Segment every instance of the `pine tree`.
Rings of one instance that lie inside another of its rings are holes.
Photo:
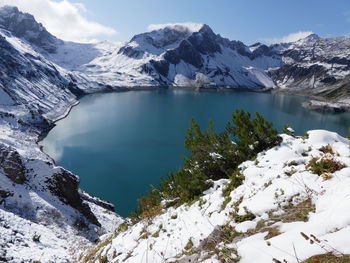
[[[210,187],[209,179],[216,180],[224,178],[231,178],[230,188],[236,188],[243,182],[244,178],[237,169],[240,163],[250,159],[255,158],[258,153],[279,144],[282,140],[272,123],[263,118],[257,111],[253,119],[250,113],[243,110],[236,110],[232,114],[231,120],[227,124],[224,131],[218,134],[214,130],[212,121],[209,122],[209,128],[202,132],[199,126],[192,117],[190,121],[190,127],[187,131],[185,138],[185,146],[190,152],[190,157],[184,157],[184,167],[175,173],[169,173],[166,178],[162,178],[159,186],[147,192],[147,196],[142,196],[139,200],[139,214],[147,217],[154,216],[155,213],[161,211],[161,201],[166,199],[181,204],[193,200],[201,195],[204,191]]]

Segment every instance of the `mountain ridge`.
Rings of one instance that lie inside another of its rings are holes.
[[[109,204],[89,195],[78,188],[79,178],[61,167],[57,167],[52,159],[42,152],[37,142],[42,134],[53,126],[55,121],[67,114],[71,108],[79,102],[77,96],[95,92],[163,86],[188,87],[196,89],[205,88],[248,88],[254,90],[273,89],[277,91],[303,94],[325,98],[332,102],[341,102],[349,106],[349,80],[350,40],[344,37],[336,38],[317,38],[313,36],[293,43],[268,46],[262,44],[247,46],[239,41],[232,41],[215,34],[207,24],[193,31],[180,28],[158,29],[138,35],[125,43],[112,43],[84,44],[61,41],[52,35],[30,15],[22,13],[16,8],[7,7],[0,9],[0,130],[0,198],[0,229],[3,237],[0,241],[0,258],[12,262],[37,260],[46,261],[72,261],[77,257],[67,245],[67,241],[77,252],[90,245],[104,233],[113,231],[123,220],[112,211]]]
[[[63,41],[56,38],[52,35],[40,24],[35,22],[34,16],[20,12],[16,7],[4,7],[1,12],[6,14],[0,22],[0,27],[7,27],[12,33],[32,45],[36,51],[43,50],[42,54],[48,61],[53,63],[72,76],[74,87],[73,92],[80,93],[87,93],[105,89],[109,90],[139,87],[167,86],[201,88],[245,88],[255,90],[271,90],[305,95],[325,101],[326,104],[333,105],[330,109],[336,109],[335,105],[339,104],[348,105],[350,94],[347,87],[347,77],[350,73],[346,67],[338,65],[349,65],[349,39],[345,37],[329,38],[323,38],[313,34],[295,42],[267,45],[259,43],[248,46],[240,41],[227,39],[215,34],[207,24],[166,24],[161,27],[150,27],[150,31],[136,35],[127,42],[123,43],[104,42],[96,44],[83,44]],[[19,33],[18,27],[24,24],[25,31]],[[33,34],[33,30],[44,32],[43,34]],[[337,109],[344,110],[344,106]],[[31,34],[26,34],[26,30]]]

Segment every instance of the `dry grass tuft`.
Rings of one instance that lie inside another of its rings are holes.
[[[334,152],[330,144],[329,144],[325,146],[322,146],[319,150],[325,154],[328,154],[326,153],[333,155],[334,155]]]
[[[330,179],[331,177],[330,173],[331,174],[344,168],[345,166],[344,164],[336,160],[335,160],[333,156],[325,156],[321,158],[313,157],[310,161],[306,167],[313,173],[323,177],[325,179]]]
[[[332,253],[328,253],[326,254],[318,255],[310,257],[311,258],[304,260],[306,261],[302,261],[302,263],[350,263],[350,255],[345,255],[338,257],[332,254]]]
[[[307,222],[309,217],[309,213],[311,212],[315,212],[315,207],[310,198],[294,206],[290,200],[290,204],[286,207],[284,207],[284,211],[286,212],[280,215],[273,215],[271,212],[269,216],[270,221],[271,220],[276,221],[274,222],[281,221],[285,223],[291,222],[302,221]]]

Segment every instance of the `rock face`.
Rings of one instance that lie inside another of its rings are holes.
[[[89,196],[79,189],[79,178],[61,167],[57,167],[52,159],[41,151],[37,142],[42,133],[52,127],[55,120],[64,116],[77,101],[75,94],[81,94],[86,87],[94,89],[100,85],[91,83],[80,75],[66,70],[51,62],[48,57],[59,48],[63,42],[50,35],[31,15],[20,13],[17,8],[6,7],[0,9],[0,169],[0,261],[11,262],[29,262],[39,260],[43,262],[65,262],[74,260],[77,254],[72,253],[92,244],[101,235],[116,228],[123,220],[112,211],[113,207],[98,199]]]
[[[32,49],[28,44],[6,32],[0,30],[0,45],[1,49],[0,60],[0,89],[4,95],[4,100],[2,104],[13,105],[22,105],[34,113],[33,120],[36,118],[41,118],[40,115],[53,111],[56,103],[60,100],[62,109],[75,103],[75,96],[71,93],[69,84],[72,80],[62,72],[59,72],[57,68],[43,57]],[[40,113],[35,116],[35,112]]]
[[[6,6],[0,9],[0,27],[9,31],[15,36],[26,40],[30,43],[50,53],[54,53],[56,50],[58,44],[62,44],[63,42],[52,35],[39,23],[37,23],[33,16],[29,14],[20,12],[17,7]]]
[[[24,174],[24,167],[22,161],[18,152],[14,151],[8,151],[4,148],[0,148],[0,167],[2,168],[4,175],[8,177],[9,179],[15,183],[19,184],[23,184],[26,180],[26,178]]]
[[[46,182],[48,183],[48,189],[64,203],[76,209],[92,223],[100,227],[102,225],[98,221],[96,217],[92,212],[89,207],[87,203],[83,203],[83,200],[81,196],[78,191],[79,182],[79,178],[67,171],[62,169],[62,171],[53,175],[52,177],[48,178]]]
[[[153,81],[161,85],[187,86],[191,84],[191,80],[195,80],[198,73],[205,75],[210,85],[257,89],[273,87],[273,83],[265,72],[270,67],[276,67],[282,65],[282,59],[277,49],[273,46],[269,47],[261,44],[257,47],[251,48],[238,41],[231,41],[215,34],[208,25],[197,25],[195,29],[180,24],[169,26],[135,36],[119,50],[113,61],[119,61],[122,65],[126,56],[130,63],[130,69],[124,67],[116,68],[122,73],[133,72],[136,76],[140,74],[151,76]],[[144,86],[153,84],[145,82]],[[109,63],[107,58],[106,64]]]
[[[284,61],[284,65],[276,69],[269,70],[271,77],[280,89],[295,93],[320,96],[332,101],[340,101],[345,98],[349,98],[350,94],[348,85],[350,73],[350,38],[346,37],[328,38],[322,38],[313,34],[292,44],[287,48],[280,51]]]

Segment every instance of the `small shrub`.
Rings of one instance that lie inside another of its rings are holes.
[[[224,243],[229,244],[233,242],[234,238],[235,238],[243,234],[243,233],[236,231],[234,227],[233,227],[228,224],[225,224],[227,225],[223,226],[222,230],[221,230],[223,235],[222,238]]]
[[[178,215],[177,217],[177,214],[175,214],[171,216],[171,219],[177,219]]]
[[[284,213],[279,215],[275,215],[274,216],[272,212],[269,213],[269,219],[276,222],[281,221],[285,223],[301,221],[306,222],[308,221],[310,212],[315,212],[315,206],[312,202],[310,198],[296,205],[292,205],[292,200],[291,198],[289,205],[283,208],[284,212]]]
[[[128,227],[129,227],[127,223],[125,222],[123,222],[123,223],[119,225],[118,230],[117,228],[116,232],[123,232],[127,231]]]
[[[234,171],[231,176],[230,179],[229,183],[223,187],[222,194],[225,197],[229,196],[232,191],[242,184],[244,179],[245,179],[243,174],[242,174],[240,170],[238,170],[238,169]]]
[[[309,135],[307,131],[305,131],[304,135],[301,137],[304,139],[309,139]]]
[[[308,151],[305,151],[305,150],[300,154],[304,157],[308,156]]]
[[[333,158],[335,157],[329,157],[325,156],[320,159],[316,157],[313,157],[310,161],[307,166],[307,168],[309,168],[312,173],[319,175],[319,176],[333,173],[345,167],[346,166]]]
[[[299,164],[294,160],[290,162],[289,161],[288,166],[296,166]]]
[[[264,187],[266,188],[271,185],[272,185],[272,180],[270,180],[266,183],[264,183]]]
[[[329,144],[325,146],[322,146],[319,150],[325,154],[326,154],[328,153],[333,155],[334,153],[332,148],[330,144]]]
[[[245,207],[244,206],[245,214],[246,215],[239,215],[238,213],[234,213],[233,216],[234,221],[237,223],[241,223],[241,222],[254,220],[256,217],[252,212],[248,211],[249,210]]]
[[[279,227],[277,226],[269,226],[271,227],[267,227],[264,229],[263,230],[268,232],[266,236],[265,235],[264,239],[267,240],[277,236],[281,234],[280,230],[279,232]]]
[[[207,199],[201,198],[200,198],[199,201],[199,207],[202,208],[205,203],[206,205]]]
[[[148,232],[146,232],[142,234],[139,238],[140,239],[147,239],[149,237],[150,233]]]
[[[191,238],[190,237],[185,247],[184,248],[185,250],[189,250],[194,247],[192,246],[194,245]]]
[[[295,135],[295,131],[291,128],[292,127],[288,125],[284,125],[282,132],[286,134],[294,137]]]
[[[296,169],[295,171],[294,167],[292,167],[291,170],[287,171],[285,171],[285,174],[290,177],[291,176],[295,173],[296,173]]]
[[[138,219],[151,218],[163,211],[162,200],[176,200],[175,204],[176,206],[198,200],[205,190],[209,189],[213,185],[211,181],[226,178],[230,178],[230,182],[223,192],[224,196],[229,195],[229,193],[243,182],[244,178],[236,169],[243,161],[255,159],[258,153],[280,144],[282,139],[278,134],[277,129],[273,128],[273,124],[265,119],[256,111],[254,119],[251,114],[242,110],[237,110],[231,114],[231,121],[228,122],[224,130],[219,133],[215,132],[211,120],[209,123],[209,129],[202,131],[193,118],[190,122],[190,127],[187,131],[185,139],[185,146],[190,153],[189,157],[184,157],[184,167],[174,173],[169,173],[166,178],[161,178],[161,181],[157,188],[152,187],[152,191],[147,191],[147,195],[138,199],[138,208],[132,217]]]
[[[157,238],[159,237],[160,229],[158,229],[154,234],[153,232],[152,237]]]
[[[226,196],[221,206],[221,210],[224,210],[229,202],[232,200],[231,196]]]
[[[328,254],[316,255],[311,257],[301,262],[304,263],[350,263],[350,255],[348,255],[336,256],[331,253],[326,253]]]

